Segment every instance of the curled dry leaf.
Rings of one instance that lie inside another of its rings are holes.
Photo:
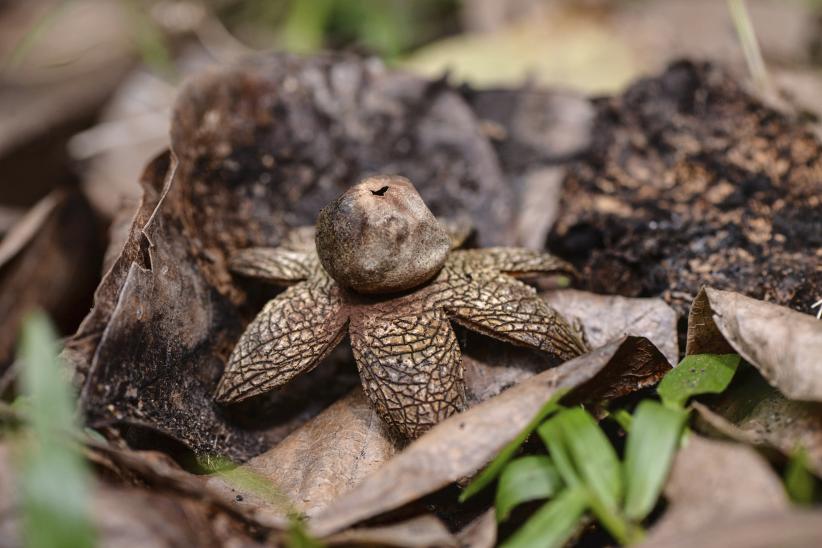
[[[819,378],[822,372],[818,357],[822,354],[822,324],[813,317],[776,305],[749,298],[739,294],[706,287],[697,295],[690,312],[687,345],[687,354],[739,352],[757,371],[740,370],[731,386],[726,392],[704,404],[694,403],[702,421],[697,425],[704,430],[746,443],[775,449],[789,456],[800,446],[806,451],[809,465],[816,474],[822,476],[822,384]]]
[[[289,498],[295,509],[310,516],[325,508],[329,503],[358,484],[397,452],[397,447],[380,418],[369,404],[361,389],[357,388],[296,430],[271,449],[243,464],[243,468],[268,481]],[[221,495],[222,499],[253,513],[257,522],[264,523],[276,523],[282,521],[282,507],[270,507],[268,501],[251,492],[228,482],[218,474],[208,480],[209,487]]]
[[[413,179],[433,213],[471,217],[476,223],[480,244],[510,243],[513,238],[514,192],[504,182],[493,151],[466,103],[444,85],[389,71],[376,62],[336,55],[304,58],[286,55],[265,55],[233,67],[212,71],[186,84],[176,104],[172,126],[172,161],[162,157],[150,165],[143,182],[147,191],[125,247],[98,290],[95,308],[69,343],[66,354],[84,378],[82,403],[93,424],[135,425],[167,435],[200,454],[218,453],[242,460],[262,451],[352,387],[344,382],[315,382],[334,374],[334,365],[320,366],[302,393],[292,385],[290,405],[283,405],[282,393],[228,411],[211,400],[228,355],[246,324],[271,295],[256,286],[238,284],[228,271],[227,257],[240,248],[278,245],[290,228],[313,223],[317,212],[346,186],[373,172],[399,173]]]
[[[543,297],[551,306],[570,319],[576,318],[582,323],[587,340],[592,347],[596,348],[618,337],[629,335],[643,336],[649,339],[665,356],[672,365],[678,363],[679,359],[677,332],[677,313],[660,298],[629,298],[611,295],[601,295],[575,290],[555,290],[543,293]]]
[[[561,388],[577,388],[575,398],[583,400],[597,400],[617,397],[657,382],[669,367],[667,361],[651,343],[642,338],[628,337],[614,342],[528,379],[499,395],[441,423],[367,477],[353,489],[335,500],[309,523],[316,535],[325,536],[366,519],[397,508],[476,472],[520,431],[552,393]]]
[[[354,487],[396,453],[398,446],[358,388],[300,427],[273,448],[245,463],[242,467],[276,485],[293,503],[297,509],[311,516]],[[673,310],[658,299],[634,299],[601,296],[583,292],[564,290],[544,293],[543,297],[569,317],[577,314],[590,342],[597,346],[621,337],[627,333],[647,337],[659,348],[676,348],[676,328]],[[464,345],[463,364],[465,368],[466,396],[469,405],[475,405],[545,369],[545,356],[524,348],[500,344],[486,337],[468,336]],[[257,520],[282,519],[281,508],[269,508],[266,501],[225,481],[220,477],[213,477],[208,482],[227,502],[247,509],[255,514]]]
[[[690,314],[686,353],[691,354],[736,352],[757,368],[764,377],[786,397],[797,400],[822,401],[822,332],[822,323],[810,315],[797,312],[788,308],[750,298],[737,293],[704,287],[694,301]]]
[[[754,450],[744,445],[707,439],[691,433],[687,438],[684,447],[677,453],[664,491],[668,504],[666,512],[652,528],[643,546],[660,546],[691,535],[707,528],[743,517],[781,512],[789,508],[789,502],[781,482],[764,459]]]
[[[648,542],[642,546],[658,548],[689,548],[696,546],[703,548],[771,548],[775,547],[796,548],[803,548],[822,545],[822,511],[783,510],[782,511],[748,515],[737,519],[728,520],[675,537],[668,537],[653,543]]]
[[[31,209],[0,242],[0,323],[0,371],[4,370],[12,361],[20,323],[26,313],[36,307],[44,309],[55,319],[62,332],[71,333],[82,319],[82,312],[88,309],[99,274],[103,251],[95,215],[84,196],[78,191],[65,189],[52,192]]]

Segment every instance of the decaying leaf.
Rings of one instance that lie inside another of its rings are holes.
[[[587,290],[631,296],[661,296],[683,314],[702,284],[733,290],[805,311],[822,295],[818,250],[822,245],[822,147],[810,128],[765,106],[722,70],[712,65],[676,62],[658,76],[637,81],[624,94],[597,102],[592,147],[571,166],[563,186],[559,217],[549,236],[549,250],[575,263]]]
[[[822,475],[822,388],[819,357],[822,353],[822,324],[812,316],[733,293],[707,287],[701,290],[694,302],[690,313],[687,346],[688,354],[708,352],[738,352],[757,370],[741,371],[733,385],[721,397],[706,404],[696,404],[704,429],[747,443],[774,449],[788,456],[801,447],[807,452],[808,464],[817,475]]]
[[[542,294],[544,299],[567,318],[576,318],[582,323],[588,343],[594,348],[601,346],[616,338],[627,335],[645,336],[662,352],[671,364],[676,364],[679,360],[677,333],[677,313],[660,298],[639,298],[635,299],[611,295],[600,295],[571,289],[550,291]]]
[[[283,55],[269,55],[203,75],[186,86],[177,102],[172,127],[172,161],[156,160],[146,175],[150,189],[133,224],[129,241],[97,293],[96,305],[65,353],[84,375],[83,405],[93,424],[135,426],[158,432],[201,454],[219,453],[240,461],[264,450],[352,387],[344,382],[316,382],[334,374],[336,365],[320,366],[303,390],[291,385],[287,395],[278,394],[226,411],[212,401],[218,378],[245,324],[271,295],[256,285],[239,285],[228,271],[227,258],[239,248],[278,245],[290,228],[313,223],[318,210],[347,185],[372,172],[400,173],[414,180],[434,213],[469,217],[476,222],[479,243],[511,243],[514,191],[505,185],[491,146],[478,129],[478,122],[463,100],[446,86],[388,71],[376,62],[335,55],[306,58]]]
[[[807,465],[817,475],[822,477],[822,403],[794,401],[786,398],[768,384],[753,369],[740,372],[734,383],[719,399],[712,400],[709,405],[694,402],[694,407],[699,415],[698,427],[707,433],[718,434],[734,440],[767,449],[775,449],[788,458],[801,448],[805,451]]]
[[[670,366],[656,348],[644,338],[629,337],[617,341],[528,379],[497,396],[439,424],[358,484],[355,488],[335,500],[311,521],[311,528],[317,535],[324,536],[366,519],[399,507],[476,472],[519,432],[557,388],[578,388],[578,398],[596,400],[616,397],[655,383]]]
[[[695,299],[690,313],[686,352],[690,354],[736,352],[757,368],[764,377],[786,397],[797,400],[822,401],[822,323],[810,315],[797,312],[788,308],[750,298],[741,294],[704,287]]]
[[[822,511],[783,510],[778,512],[769,511],[720,522],[709,527],[702,528],[674,537],[669,537],[641,545],[650,548],[689,548],[696,546],[707,548],[771,548],[776,546],[790,548],[805,548],[822,544]]]
[[[575,321],[584,333],[591,347],[597,348],[626,335],[633,335],[647,338],[664,354],[671,364],[676,363],[676,313],[660,299],[635,299],[612,296],[604,296],[586,292],[566,289],[543,292],[540,296],[565,317]],[[527,349],[495,344],[493,340],[468,335],[462,343],[468,403],[473,404],[488,398],[544,369],[544,357]]]
[[[738,518],[778,513],[789,509],[789,502],[779,478],[771,469],[767,462],[752,449],[740,444],[710,440],[691,433],[675,458],[664,492],[669,504],[665,513],[650,531],[644,546],[660,546],[680,538],[689,538],[693,534],[717,524],[723,524]]]
[[[321,510],[338,497],[358,484],[397,452],[397,446],[379,417],[369,404],[361,389],[357,388],[296,430],[270,450],[249,460],[242,467],[268,481],[288,497],[297,510],[311,516]],[[221,494],[223,499],[253,512],[259,522],[267,513],[274,522],[282,518],[282,508],[270,508],[267,502],[254,494],[240,489],[219,476],[209,479],[209,487]]]

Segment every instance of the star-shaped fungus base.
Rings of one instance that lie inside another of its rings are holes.
[[[342,287],[326,273],[314,249],[294,247],[244,249],[233,258],[231,268],[236,272],[278,284],[295,284],[269,302],[248,327],[232,353],[215,398],[224,403],[239,401],[284,385],[298,375],[315,367],[348,333],[365,392],[382,419],[401,435],[412,439],[464,407],[465,393],[461,355],[451,322],[502,341],[543,351],[566,361],[588,350],[566,320],[539,297],[534,289],[515,278],[573,272],[569,265],[552,256],[531,250],[515,248],[493,248],[450,251],[440,271],[431,280],[413,290],[387,295],[365,295]]]

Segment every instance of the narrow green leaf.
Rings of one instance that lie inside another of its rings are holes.
[[[508,518],[513,508],[522,503],[529,501],[550,498],[562,487],[562,481],[553,463],[549,457],[542,455],[535,455],[518,458],[512,461],[507,465],[500,476],[495,502],[497,521],[503,521]]]
[[[662,489],[676,451],[688,413],[684,410],[667,407],[653,400],[644,400],[639,404],[633,418],[632,429],[627,439],[624,468],[626,491],[624,513],[627,518],[637,521],[644,519],[653,508]]]
[[[568,393],[568,389],[557,389],[526,426],[512,441],[508,443],[483,471],[464,489],[459,498],[462,503],[479,492],[495,480],[508,462],[512,459],[516,452],[534,430],[548,417],[561,408],[559,401]]]
[[[722,393],[730,383],[740,362],[740,356],[736,354],[715,355],[709,354],[699,354],[685,357],[678,366],[668,372],[660,383],[657,390],[661,398],[666,405],[677,407],[682,407],[690,397],[701,394],[714,393]]]
[[[93,546],[95,537],[89,514],[90,488],[90,474],[78,448],[70,442],[71,433],[80,433],[74,421],[75,413],[74,398],[66,371],[57,358],[57,338],[46,315],[39,313],[31,316],[24,322],[19,353],[23,365],[20,371],[20,391],[28,400],[29,432],[24,432],[19,440],[20,458],[17,463],[19,470],[18,478],[22,500],[25,545],[31,548],[73,548]]]
[[[788,463],[785,473],[784,481],[786,490],[791,500],[800,505],[812,505],[815,495],[815,479],[809,470],[807,464],[807,452],[801,447],[793,453]]]
[[[579,475],[591,492],[603,502],[608,509],[618,509],[622,496],[622,471],[616,452],[594,418],[582,408],[574,408],[561,411],[556,418],[560,423],[569,453]]]
[[[565,438],[565,434],[561,424],[561,414],[559,414],[543,423],[537,430],[540,437],[548,449],[555,466],[561,478],[566,485],[570,487],[580,486],[582,482],[576,470],[569,452]]]
[[[543,548],[562,547],[573,534],[578,526],[588,505],[588,493],[582,486],[564,489],[555,499],[548,502],[538,510],[510,537],[501,546],[505,548],[528,548],[536,546]]]

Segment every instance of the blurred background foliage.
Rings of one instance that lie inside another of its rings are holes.
[[[507,0],[281,0],[6,0],[0,7],[15,24],[0,29],[0,57],[6,77],[49,69],[57,77],[71,65],[82,65],[125,51],[134,51],[156,73],[173,82],[178,52],[196,43],[220,61],[253,51],[279,49],[307,53],[323,49],[345,50],[371,54],[431,77],[449,70],[454,78],[476,85],[498,85],[525,80],[598,92],[614,93],[642,73],[657,70],[674,56],[702,56],[739,61],[747,54],[747,46],[741,48],[735,31],[743,31],[741,1],[693,0]],[[819,60],[820,39],[807,36],[816,32],[822,3],[818,0],[749,0],[753,25],[777,63],[791,65]]]

